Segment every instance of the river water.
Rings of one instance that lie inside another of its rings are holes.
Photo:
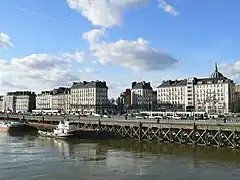
[[[102,180],[108,180],[129,179],[134,180],[141,179],[182,180],[192,179],[197,180],[240,180],[240,153],[236,151],[225,149],[221,150],[213,148],[205,148],[168,144],[161,144],[124,140],[99,141],[87,140],[76,140],[66,141],[29,135],[9,135],[4,133],[0,133],[0,180],[86,180],[93,180],[97,179]]]

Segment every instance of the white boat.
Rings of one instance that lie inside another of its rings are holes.
[[[63,120],[65,121],[60,121],[56,129],[55,128],[52,132],[39,130],[38,133],[43,136],[53,137],[58,138],[66,138],[74,135],[74,131],[78,130],[77,129],[77,127],[75,125],[71,124],[71,122],[67,120]]]

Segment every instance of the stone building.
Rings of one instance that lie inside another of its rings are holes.
[[[37,95],[36,100],[36,109],[39,110],[52,110],[52,99],[53,91],[41,91],[41,93]]]
[[[36,96],[35,92],[27,91],[18,91],[14,92],[7,92],[7,94],[8,95],[4,96],[4,109],[7,110],[14,112],[30,112],[35,109],[36,109]]]
[[[170,104],[175,105],[175,107],[179,106],[183,106],[186,111],[204,111],[210,113],[227,113],[232,111],[234,98],[234,90],[235,85],[233,81],[229,79],[224,76],[219,72],[216,63],[215,69],[211,76],[207,78],[201,78],[191,77],[186,79],[180,80],[173,80],[163,81],[162,84],[157,87],[157,98],[158,104]]]
[[[101,113],[106,110],[107,110],[108,106],[108,88],[105,81],[92,81],[90,82],[85,81],[81,82],[74,82],[71,88],[71,107],[72,111],[84,113]]]
[[[125,91],[120,94],[121,101],[123,102],[123,109],[126,110],[130,109],[131,107],[131,89],[126,89]]]
[[[59,89],[54,89],[52,92],[52,110],[56,110],[60,112],[67,113],[69,113],[71,109],[70,108],[71,97],[70,92],[70,88],[62,87],[57,88]]]
[[[0,112],[4,112],[4,96],[0,96]]]
[[[153,90],[151,86],[150,82],[147,82],[144,81],[140,82],[134,82],[132,83],[131,96],[131,105],[133,109],[145,110],[149,110],[152,109],[153,97]]]

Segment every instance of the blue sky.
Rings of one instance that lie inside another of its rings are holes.
[[[240,1],[234,0],[230,3],[226,1],[207,0],[122,0],[120,4],[117,0],[110,0],[110,5],[103,2],[94,2],[90,5],[82,0],[2,0],[0,8],[0,31],[9,37],[12,46],[1,48],[1,38],[0,42],[0,58],[4,67],[0,75],[3,92],[14,89],[31,89],[38,91],[54,87],[58,85],[67,85],[77,78],[81,80],[106,80],[110,88],[110,96],[115,96],[129,86],[133,80],[142,80],[151,81],[155,87],[164,79],[185,78],[191,76],[208,76],[213,70],[215,60],[220,64],[220,69],[227,76],[237,81],[239,74],[238,60],[239,56],[238,43],[240,38],[238,20],[240,16]],[[89,39],[82,39],[83,34],[94,29],[104,30],[104,35],[98,37],[99,41],[88,43]],[[41,76],[47,75],[51,76],[46,84]],[[51,66],[38,69],[37,65],[42,66]],[[135,41],[140,37],[145,41]],[[76,57],[76,52],[80,53],[81,57]],[[24,73],[28,73],[28,77],[24,78]],[[84,16],[83,8],[87,9]],[[59,61],[62,66],[58,68]],[[142,49],[137,47],[143,45]],[[162,55],[163,52],[168,54]],[[43,54],[48,56],[41,56]],[[117,43],[121,39],[123,40]]]

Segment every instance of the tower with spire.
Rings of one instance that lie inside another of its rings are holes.
[[[217,61],[216,63],[215,61],[215,71],[211,74],[210,78],[220,78],[224,77],[223,74],[218,71]]]

